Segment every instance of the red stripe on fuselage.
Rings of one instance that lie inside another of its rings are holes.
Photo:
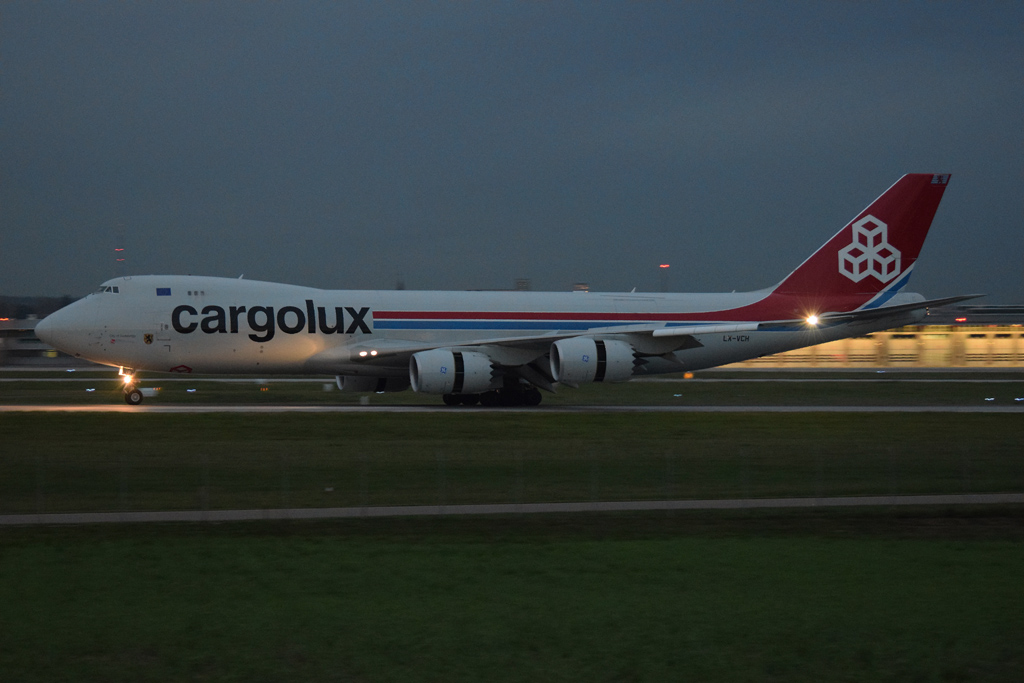
[[[797,297],[774,294],[751,304],[731,309],[700,312],[643,312],[629,313],[607,312],[497,311],[373,311],[374,320],[519,320],[528,321],[597,321],[628,322],[677,322],[704,321],[745,322],[790,319],[825,312],[820,306],[824,303],[811,296]],[[846,306],[837,306],[834,296],[830,298],[828,311],[852,310],[865,302],[864,296],[851,297]]]

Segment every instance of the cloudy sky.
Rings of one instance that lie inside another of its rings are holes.
[[[249,3],[46,3],[5,3],[0,15],[0,295],[81,295],[116,274],[187,273],[271,280],[331,288],[393,288],[399,279],[413,289],[508,288],[516,278],[530,278],[534,289],[565,289],[582,280],[597,290],[659,289],[659,263],[671,263],[667,285],[680,292],[757,289],[775,283],[906,171],[954,174],[910,285],[930,297],[986,291],[989,303],[1024,303],[1024,6],[1020,3],[634,3],[439,2]],[[125,266],[116,264],[114,247],[125,247]]]

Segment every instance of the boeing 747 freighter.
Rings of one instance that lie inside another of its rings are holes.
[[[699,294],[329,290],[240,279],[173,275],[122,276],[104,283],[97,291],[42,320],[35,330],[42,340],[71,355],[122,369],[126,402],[136,405],[143,400],[134,372],[336,375],[338,388],[346,392],[414,391],[442,396],[447,405],[538,405],[543,391],[592,382],[622,382],[638,376],[698,370],[918,322],[929,307],[973,298],[966,296],[932,300],[904,291],[950,177],[943,174],[911,174],[903,176],[775,287],[746,293]]]

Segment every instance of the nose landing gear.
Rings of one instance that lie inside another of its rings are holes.
[[[143,399],[143,394],[137,387],[131,386],[127,386],[124,393],[125,402],[130,405],[138,405],[142,403]]]
[[[142,392],[135,384],[134,372],[130,369],[126,369],[121,367],[118,374],[122,377],[125,402],[130,405],[137,405],[141,404],[143,400],[143,396]]]

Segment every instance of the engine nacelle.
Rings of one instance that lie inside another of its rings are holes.
[[[550,351],[550,367],[552,376],[556,381],[574,384],[593,382],[615,382],[626,381],[632,377],[635,364],[634,350],[628,343],[617,340],[598,340],[587,337],[574,337],[553,342]]]
[[[483,353],[442,349],[434,349],[413,354],[410,360],[410,381],[414,391],[429,394],[470,394],[479,393],[501,386],[500,380],[494,377],[492,361]]]
[[[383,377],[339,375],[335,379],[339,391],[346,393],[372,393],[395,392],[403,391],[409,388],[409,380],[405,377]]]

